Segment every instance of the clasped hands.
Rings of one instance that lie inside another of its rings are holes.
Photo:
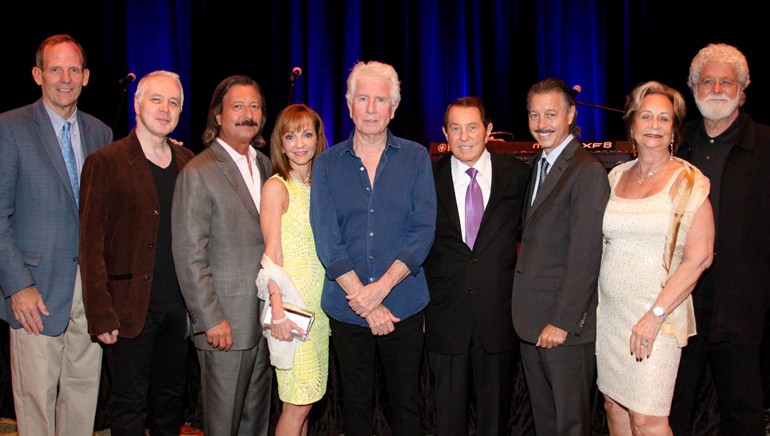
[[[379,281],[362,287],[356,291],[346,296],[349,302],[350,308],[357,314],[366,319],[374,335],[386,335],[395,330],[395,324],[401,320],[394,316],[389,309],[381,304],[383,299],[388,295],[390,289]]]

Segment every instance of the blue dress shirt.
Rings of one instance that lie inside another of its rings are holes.
[[[331,317],[342,322],[368,327],[368,323],[350,308],[344,291],[335,280],[353,269],[364,285],[379,280],[397,258],[412,272],[394,288],[382,303],[393,315],[403,320],[421,311],[429,302],[429,293],[422,265],[433,243],[436,217],[436,197],[430,158],[426,148],[415,142],[396,137],[388,130],[386,146],[376,170],[374,186],[370,185],[368,172],[353,148],[353,135],[320,154],[313,166],[310,205],[310,219],[319,258],[327,271],[320,306]]]

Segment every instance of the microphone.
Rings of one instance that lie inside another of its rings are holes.
[[[134,73],[130,72],[125,76],[123,78],[119,79],[118,84],[123,86],[127,85],[135,80],[136,80],[136,76]]]
[[[300,67],[296,66],[292,69],[292,71],[290,77],[290,81],[293,82],[300,76],[302,75],[302,70]]]
[[[577,100],[577,96],[582,90],[582,85],[577,84],[572,87],[570,92],[576,100],[575,103],[578,105],[582,105],[615,112],[621,113],[625,113],[624,110],[609,107],[596,104],[587,103]]]

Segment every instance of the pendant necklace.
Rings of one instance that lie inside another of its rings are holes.
[[[637,169],[638,169],[637,173],[639,177],[638,184],[641,185],[643,184],[645,180],[651,177],[657,173],[661,169],[665,166],[667,162],[672,160],[674,156],[670,156],[667,160],[660,164],[655,168],[649,171],[648,171],[646,175],[642,174],[641,165],[637,162]]]

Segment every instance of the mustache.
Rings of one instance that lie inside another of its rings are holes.
[[[554,131],[555,130],[545,129],[539,129],[535,130],[535,132],[540,134],[553,133]]]
[[[258,122],[254,121],[255,120],[248,118],[250,119],[245,119],[237,123],[236,122],[236,126],[252,126],[257,127],[259,126]]]

